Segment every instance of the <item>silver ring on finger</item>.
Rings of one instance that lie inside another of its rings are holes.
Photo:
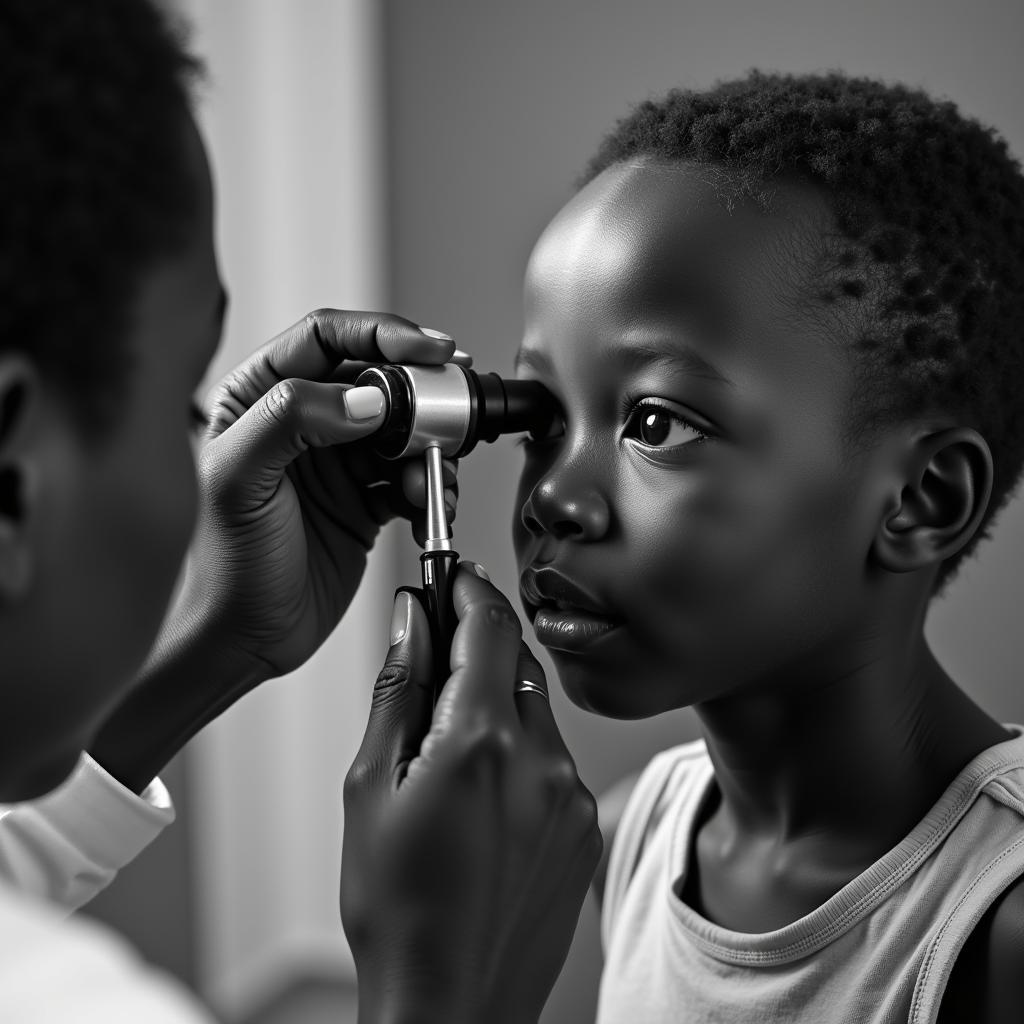
[[[542,696],[546,700],[550,699],[547,690],[542,686],[530,680],[523,679],[518,681],[515,687],[515,693],[536,693]]]

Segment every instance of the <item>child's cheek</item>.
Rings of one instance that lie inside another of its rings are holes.
[[[636,622],[649,649],[660,652],[665,665],[687,666],[694,685],[711,690],[734,683],[755,664],[768,669],[772,663],[781,664],[814,647],[837,623],[841,615],[836,596],[843,588],[836,576],[848,571],[834,542],[843,535],[846,512],[831,481],[804,488],[778,469],[759,473],[749,465],[741,472],[718,472],[699,478],[691,475],[672,495],[663,489],[664,501],[634,519],[635,531],[631,546],[649,598],[634,596],[646,606]]]

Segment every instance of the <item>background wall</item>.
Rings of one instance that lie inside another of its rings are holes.
[[[386,309],[383,154],[379,6],[371,0],[181,0],[194,26],[194,48],[209,64],[209,81],[201,91],[199,117],[209,148],[215,181],[219,254],[231,304],[225,337],[208,379],[213,381],[279,331],[317,307]],[[364,586],[337,631],[311,661],[290,676],[265,684],[199,737],[192,750],[190,794],[180,802],[193,817],[197,979],[200,990],[226,1019],[241,1018],[297,980],[307,977],[353,980],[354,974],[338,915],[337,897],[342,825],[341,782],[362,737],[372,684],[383,659],[391,600],[392,563],[386,538],[374,553]]]
[[[478,368],[508,372],[521,331],[520,282],[527,255],[542,226],[571,194],[571,184],[601,137],[632,104],[674,86],[700,87],[751,68],[806,71],[832,68],[902,80],[954,98],[964,110],[1001,128],[1017,155],[1024,155],[1024,110],[1021,105],[1024,10],[1018,0],[957,3],[941,0],[841,3],[836,0],[681,0],[520,0],[513,4],[467,0],[389,0],[384,34],[389,97],[388,131],[391,297],[394,310],[447,331],[476,357]],[[941,658],[986,707],[1005,720],[1024,721],[1019,609],[1024,601],[1024,502],[1008,508],[992,541],[933,612],[928,631]],[[502,590],[517,593],[509,530],[518,458],[511,444],[501,443],[464,461],[456,536],[458,550],[483,562]],[[695,736],[694,721],[684,712],[641,723],[604,722],[571,708],[553,686],[556,715],[588,785],[596,792],[662,747]],[[547,1024],[581,1024],[592,1019],[599,965],[595,909],[587,905],[569,962],[544,1014]],[[401,564],[410,572],[415,552],[406,549]]]

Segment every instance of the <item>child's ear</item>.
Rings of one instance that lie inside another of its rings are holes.
[[[27,594],[31,583],[33,564],[30,523],[31,442],[27,425],[39,383],[38,376],[33,366],[18,353],[2,353],[0,357],[0,608],[16,603]]]
[[[915,440],[909,456],[897,507],[887,514],[878,531],[873,550],[879,563],[890,572],[908,572],[939,564],[965,546],[977,530],[988,504],[992,489],[993,467],[991,452],[984,438],[972,428],[956,427],[929,433]]]

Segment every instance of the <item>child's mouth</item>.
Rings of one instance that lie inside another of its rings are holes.
[[[552,568],[547,567],[536,570],[530,567],[521,576],[521,595],[532,620],[537,639],[547,648],[569,652],[580,652],[591,646],[618,627],[620,622],[607,613],[596,599],[570,579]]]

